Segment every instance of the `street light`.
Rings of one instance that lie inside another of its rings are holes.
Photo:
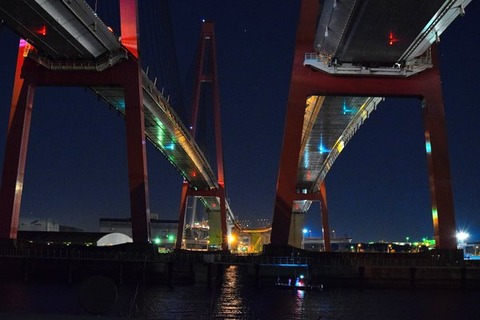
[[[464,257],[466,254],[466,241],[469,236],[469,235],[467,232],[463,231],[459,231],[456,235],[458,241],[457,245],[458,249],[464,250],[463,251]]]
[[[464,231],[460,231],[458,232],[457,232],[456,236],[459,243],[460,244],[465,244],[466,240],[469,236],[470,235],[466,232]]]

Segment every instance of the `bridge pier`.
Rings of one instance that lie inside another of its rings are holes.
[[[35,91],[35,85],[21,75],[27,43],[21,39],[17,59],[17,65],[15,74],[9,121],[6,142],[6,146],[2,179],[0,190],[0,239],[16,239],[17,235],[24,178],[29,136],[34,95]]]
[[[141,72],[139,63],[130,63],[127,67],[127,73],[130,77],[125,77],[124,91],[125,101],[125,111],[128,163],[128,167],[130,198],[130,204],[132,224],[132,236],[134,242],[146,243],[150,241],[150,231],[149,224],[150,216],[148,186],[147,160],[146,157],[146,146],[143,105],[143,98]]]
[[[134,241],[144,243],[149,242],[149,214],[148,179],[146,161],[143,104],[141,77],[138,60],[131,59],[102,72],[90,71],[66,71],[57,72],[40,66],[30,59],[24,57],[25,47],[20,46],[17,64],[10,116],[3,170],[2,183],[0,191],[0,238],[9,239],[16,239],[18,227],[29,134],[34,95],[36,86],[102,86],[123,87],[125,94],[125,108],[130,195],[130,199],[132,222],[132,232]],[[25,43],[23,39],[19,44]]]
[[[102,72],[82,71],[69,71],[65,70],[58,72],[44,68],[26,57],[31,46],[22,39],[19,47],[10,114],[2,179],[0,190],[0,238],[7,239],[16,239],[19,221],[20,207],[22,194],[32,108],[35,89],[36,85],[65,86],[104,86],[123,87],[124,91],[127,144],[129,177],[130,201],[133,241],[144,243],[150,241],[149,214],[148,181],[146,160],[143,103],[143,93],[141,71],[137,48],[138,20],[137,1],[121,0],[121,17],[122,35],[133,35],[133,37],[122,37],[123,41],[128,38],[128,47],[133,57],[125,62],[114,66]]]

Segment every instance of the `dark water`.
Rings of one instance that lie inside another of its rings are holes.
[[[242,268],[231,266],[226,269],[224,277],[212,289],[208,289],[205,284],[190,286],[176,286],[172,291],[166,287],[150,287],[144,290],[133,286],[120,286],[116,303],[102,316],[90,316],[97,319],[124,318],[151,319],[320,319],[345,320],[356,319],[360,320],[381,319],[480,319],[480,291],[443,290],[383,290],[375,289],[360,291],[356,289],[326,289],[322,291],[279,290],[271,286],[255,287],[252,279],[248,277]],[[27,319],[67,319],[89,314],[79,305],[78,293],[78,285],[42,283],[31,283],[3,280],[0,284],[0,319],[10,319],[13,315],[24,314],[35,315]]]
[[[149,292],[146,298],[149,319],[329,319],[333,320],[368,319],[480,319],[480,292],[465,292],[458,290],[418,290],[414,292],[407,290],[365,290],[361,292],[356,289],[337,289],[318,291],[280,290],[273,287],[262,287],[257,289],[240,268],[232,266],[226,269],[223,281],[215,290],[209,291],[204,287],[199,286],[178,288],[171,292],[164,290],[153,290]]]

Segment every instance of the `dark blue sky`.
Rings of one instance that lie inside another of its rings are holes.
[[[202,18],[215,21],[221,99],[224,151],[227,190],[234,213],[241,218],[272,218],[279,155],[281,146],[299,1],[218,1],[174,0],[171,4],[175,40],[182,74],[186,74],[194,59]],[[62,223],[96,231],[99,217],[129,217],[129,206],[124,121],[84,88],[38,88],[34,107],[21,215],[39,218],[53,218]],[[420,102],[412,99],[387,99],[369,118],[342,152],[326,179],[331,228],[339,235],[347,234],[358,241],[431,237],[433,233]],[[458,228],[468,228],[473,237],[480,240],[479,148],[480,142],[480,120],[477,75],[480,71],[479,41],[480,37],[480,3],[472,0],[463,18],[457,19],[441,37],[441,64],[457,222]],[[158,151],[148,145],[148,162],[151,211],[159,214],[161,218],[177,218],[182,179]],[[17,40],[13,34],[4,28],[0,34],[2,57],[0,61],[0,132],[6,132]],[[307,226],[319,231],[319,208],[315,204],[307,215]],[[0,163],[3,163],[5,134],[0,134]]]

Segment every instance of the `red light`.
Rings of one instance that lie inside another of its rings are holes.
[[[191,173],[192,177],[196,177],[196,175],[197,175],[195,171]]]
[[[40,28],[36,30],[36,33],[43,36],[46,36],[47,30],[45,25]]]
[[[394,36],[392,32],[390,32],[389,35],[389,39],[388,44],[391,46],[396,42],[399,40],[395,37]]]

